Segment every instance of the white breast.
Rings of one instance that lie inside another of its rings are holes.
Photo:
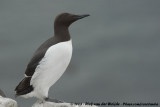
[[[69,64],[70,60],[71,60],[72,52],[72,42],[71,40],[66,42],[61,42],[57,44],[52,46],[47,50],[45,55],[43,59],[42,59],[37,67],[33,76],[32,77],[31,81],[31,85],[33,85],[35,93],[37,93],[36,97],[47,97],[48,95],[48,91],[51,86],[60,78],[66,69]]]

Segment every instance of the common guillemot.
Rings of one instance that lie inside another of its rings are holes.
[[[71,24],[79,19],[89,16],[88,14],[82,15],[76,15],[68,13],[62,13],[56,17],[54,24],[54,36],[50,38],[46,41],[37,49],[27,66],[25,73],[25,77],[18,85],[15,89],[16,95],[17,96],[26,97],[24,98],[33,97],[37,97],[37,98],[42,100],[49,99],[48,97],[48,93],[49,89],[62,75],[68,66],[72,56],[72,41],[69,33],[69,29],[68,29]]]
[[[0,96],[5,97],[6,97],[6,96],[2,90],[0,88]]]

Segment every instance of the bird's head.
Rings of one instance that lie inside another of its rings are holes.
[[[64,26],[68,27],[74,22],[85,17],[89,16],[89,14],[78,15],[67,13],[62,13],[58,15],[55,20],[54,25],[57,26]]]

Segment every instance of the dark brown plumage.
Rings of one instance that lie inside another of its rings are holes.
[[[26,94],[31,91],[33,90],[32,84],[31,86],[30,83],[31,77],[25,77],[18,85],[15,89],[16,93],[16,95],[22,95]]]

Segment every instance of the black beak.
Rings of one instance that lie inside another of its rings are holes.
[[[75,16],[77,20],[78,19],[82,19],[82,18],[90,16],[89,14],[85,14],[83,15],[77,15]]]

